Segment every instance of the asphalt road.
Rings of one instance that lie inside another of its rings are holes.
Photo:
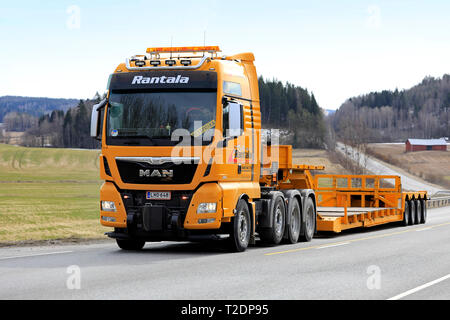
[[[392,225],[346,232],[339,235],[321,234],[309,243],[302,243],[270,247],[259,245],[249,248],[245,253],[228,253],[220,243],[147,243],[142,252],[127,252],[119,250],[114,242],[80,245],[70,245],[35,247],[0,248],[0,299],[241,299],[450,299],[450,207],[429,210],[428,224],[403,227]]]
[[[394,167],[390,165],[372,157],[366,155],[362,153],[360,154],[352,148],[341,143],[337,143],[337,151],[341,152],[344,155],[355,161],[358,161],[360,164],[362,166],[376,175],[397,175],[401,177],[402,186],[404,190],[427,191],[429,195],[433,195],[439,191],[443,190],[443,188],[433,184],[427,182],[419,178],[415,177],[408,173],[398,168],[394,168]]]

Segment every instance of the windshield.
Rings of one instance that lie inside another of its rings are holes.
[[[114,145],[125,145],[129,144],[142,145],[174,145],[181,141],[176,138],[172,139],[172,135],[176,129],[186,129],[182,131],[178,130],[178,133],[203,140],[202,145],[211,143],[215,126],[216,92],[209,91],[189,92],[178,91],[154,92],[132,92],[114,92],[110,93],[107,120],[107,143]]]

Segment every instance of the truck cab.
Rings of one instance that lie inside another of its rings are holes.
[[[260,181],[263,177],[264,165],[261,160],[268,148],[263,148],[261,140],[261,118],[257,76],[252,52],[228,56],[219,56],[220,49],[216,47],[181,47],[177,48],[148,48],[146,54],[134,56],[119,65],[109,79],[107,98],[94,107],[92,113],[91,136],[101,140],[102,150],[100,157],[100,177],[104,182],[100,191],[100,221],[102,225],[115,228],[106,235],[116,239],[120,247],[126,249],[140,249],[146,241],[181,240],[232,235],[236,237],[234,247],[241,252],[254,238],[257,211],[260,210],[261,188]],[[239,216],[239,209],[244,213]]]

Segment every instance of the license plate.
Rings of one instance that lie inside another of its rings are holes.
[[[171,192],[165,192],[167,191],[162,192],[148,191],[146,195],[146,199],[151,200],[171,200]]]

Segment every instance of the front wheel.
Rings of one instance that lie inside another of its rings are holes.
[[[251,223],[249,209],[246,201],[241,199],[238,203],[236,210],[237,212],[233,219],[232,226],[232,230],[230,236],[230,241],[231,249],[236,252],[241,252],[245,251],[249,244],[251,232]]]
[[[139,240],[118,239],[117,239],[116,238],[117,245],[123,250],[133,250],[135,251],[140,250],[144,247],[145,243],[145,241]]]

